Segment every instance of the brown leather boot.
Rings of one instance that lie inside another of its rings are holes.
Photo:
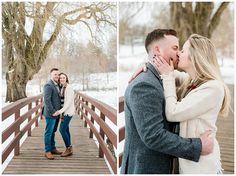
[[[51,152],[52,154],[61,155],[63,153],[57,150],[58,149],[53,149]]]
[[[61,155],[61,157],[65,157],[69,156],[73,154],[72,147],[71,145],[70,147],[66,148],[66,149]]]
[[[73,154],[73,150],[71,145],[70,147],[68,147],[71,153]]]
[[[47,152],[46,154],[45,152],[45,157],[50,160],[54,160],[54,158],[51,152]]]

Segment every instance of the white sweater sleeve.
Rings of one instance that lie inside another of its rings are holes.
[[[167,120],[173,122],[179,122],[184,121],[195,118],[205,113],[209,110],[215,107],[216,102],[222,101],[224,96],[224,90],[222,85],[217,81],[208,81],[208,82],[193,90],[184,98],[180,101],[177,101],[175,85],[175,80],[173,72],[168,75],[163,75],[161,76],[163,80],[164,94],[166,101],[166,109],[165,109]]]
[[[63,108],[62,108],[59,110],[60,114],[64,113],[74,102],[74,91],[72,87],[71,86],[67,86],[65,91],[65,95],[64,104]]]

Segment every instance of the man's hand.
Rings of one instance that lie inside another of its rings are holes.
[[[207,155],[213,152],[213,148],[214,142],[213,138],[210,136],[212,133],[212,131],[210,130],[205,131],[202,135],[201,133],[200,137],[202,144],[202,148],[201,155]]]
[[[53,116],[57,116],[60,115],[59,111],[56,111],[53,115]]]

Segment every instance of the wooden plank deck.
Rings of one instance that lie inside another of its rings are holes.
[[[4,171],[3,174],[110,174],[107,164],[105,162],[104,158],[98,158],[98,148],[93,139],[90,139],[88,129],[83,127],[83,121],[76,116],[72,120],[70,124],[70,128],[73,148],[73,155],[68,157],[61,157],[58,155],[54,155],[55,159],[53,160],[49,160],[44,157],[44,144],[43,139],[45,124],[45,119],[41,120],[38,127],[33,130],[31,137],[28,137],[21,147],[20,154],[19,156],[15,156]],[[64,151],[64,144],[58,128],[56,136],[56,143],[57,149]]]
[[[225,118],[218,118],[217,123],[218,130],[217,137],[218,140],[220,145],[221,153],[221,158],[224,171],[224,174],[233,174],[234,172],[234,112],[230,111],[229,116]],[[232,99],[231,104],[232,109],[234,110],[234,86],[232,85],[228,85],[231,92]]]

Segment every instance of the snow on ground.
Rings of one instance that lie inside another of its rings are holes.
[[[90,90],[82,91],[82,84],[76,81],[74,81],[72,85],[73,85],[74,90],[78,90],[82,93],[99,100],[111,106],[116,109],[117,109],[117,82],[116,84],[117,78],[117,74],[118,73],[114,72],[108,75],[109,80],[107,80],[107,75],[106,73],[92,74],[90,75],[89,79],[91,83],[89,84],[89,88],[93,90]]]
[[[108,74],[108,80],[107,77],[107,73],[101,73],[91,74],[89,77],[89,88],[93,91],[83,91],[83,93],[85,93],[104,102],[113,107],[116,108],[116,100],[117,82],[116,84],[117,78],[117,74],[116,72],[112,72]],[[38,80],[32,80],[30,81],[29,81],[26,88],[26,92],[27,96],[34,96],[39,94],[42,93],[44,83],[43,82],[41,86]],[[81,79],[76,79],[76,77],[73,77],[72,79],[71,77],[73,89],[81,91],[83,87],[82,84]],[[2,107],[3,107],[9,104],[9,102],[5,103],[6,93],[6,80],[2,78]]]

